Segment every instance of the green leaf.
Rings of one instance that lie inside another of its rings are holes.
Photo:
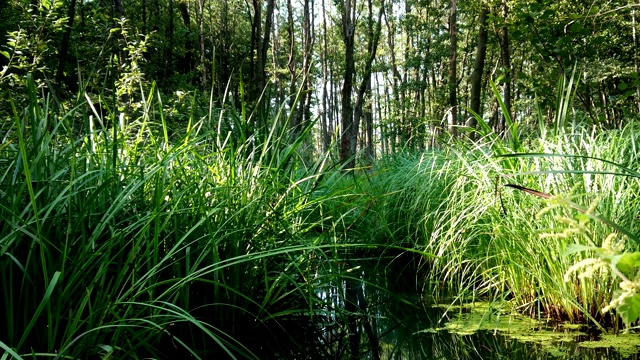
[[[527,24],[534,24],[535,22],[534,18],[529,14],[525,14],[524,17],[524,22]]]
[[[6,353],[12,356],[14,357],[12,358],[19,360],[20,360],[24,359],[9,347],[1,341],[0,342],[0,348],[4,349]],[[3,355],[3,359],[5,358]]]
[[[640,294],[636,294],[629,297],[624,298],[622,305],[618,306],[616,310],[619,316],[620,316],[627,327],[632,323],[640,318]]]
[[[623,91],[627,89],[628,87],[628,85],[627,84],[623,82],[618,85],[619,90]]]
[[[635,275],[636,268],[640,267],[640,252],[635,252],[631,253],[626,253],[621,256],[616,265],[617,269],[621,271],[624,274],[631,277]]]
[[[551,18],[549,17],[553,17],[555,15],[555,11],[550,9],[547,9],[541,14],[540,19],[541,19],[545,20]]]
[[[17,348],[21,347],[27,339],[30,332],[35,325],[38,318],[44,309],[47,303],[48,303],[55,288],[61,273],[60,271],[56,271],[53,276],[41,301],[38,307],[34,313],[31,320],[27,326],[22,336],[22,337],[18,343]]]
[[[580,22],[576,22],[571,26],[570,31],[574,33],[579,33],[583,31],[584,29],[584,27],[582,23]]]
[[[8,59],[10,59],[10,54],[6,51],[0,51],[0,54],[4,56]]]

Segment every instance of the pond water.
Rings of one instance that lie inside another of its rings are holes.
[[[553,324],[517,315],[510,315],[498,306],[480,302],[470,303],[455,307],[449,302],[442,304],[424,301],[422,296],[406,290],[397,276],[389,273],[398,271],[389,267],[363,263],[355,266],[350,262],[351,279],[338,281],[317,294],[327,303],[326,313],[319,323],[320,332],[319,341],[323,347],[319,358],[368,359],[639,359],[640,336],[636,334],[609,334],[583,325]],[[346,315],[337,309],[347,310],[353,315]]]

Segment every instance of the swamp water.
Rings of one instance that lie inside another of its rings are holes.
[[[402,284],[403,280],[389,273],[391,268],[380,266],[362,266],[350,267],[351,279],[337,282],[317,294],[327,304],[325,314],[316,326],[320,327],[318,352],[309,358],[354,359],[639,359],[640,337],[637,333],[616,335],[604,333],[584,325],[557,324],[551,325],[544,321],[518,315],[514,315],[485,303],[466,303],[462,306],[451,306],[447,304],[425,303],[415,292],[405,291],[412,284]],[[355,315],[350,316],[334,309],[344,309]]]

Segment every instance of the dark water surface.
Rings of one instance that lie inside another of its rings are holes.
[[[585,326],[565,326],[558,324],[551,326],[544,322],[518,316],[510,316],[486,303],[467,304],[461,308],[427,302],[414,291],[409,291],[415,279],[387,265],[378,265],[384,262],[355,262],[348,264],[350,280],[339,280],[328,286],[317,294],[327,304],[325,314],[319,317],[316,325],[318,344],[314,355],[308,354],[279,353],[281,357],[294,358],[375,359],[638,359],[640,334],[612,335],[592,330]],[[349,315],[336,309],[348,310]]]

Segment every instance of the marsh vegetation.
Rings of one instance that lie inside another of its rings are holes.
[[[640,64],[635,5],[624,2],[485,0],[477,2],[349,0],[325,1],[157,0],[150,1],[0,0],[0,336],[1,360],[12,358],[118,359],[241,358],[453,358],[520,357],[527,351],[507,339],[501,319],[519,319],[529,325],[525,337],[543,332],[555,347],[539,356],[634,356],[635,344],[608,354],[589,348],[635,336],[640,315],[640,121]],[[483,323],[469,326],[471,304],[481,304]],[[473,334],[460,330],[460,324],[477,329]],[[580,333],[561,334],[574,325]]]
[[[413,294],[402,305],[416,310],[426,302],[460,304],[481,300],[505,305],[537,320],[567,321],[612,330],[627,330],[637,318],[633,293],[607,313],[601,311],[619,297],[617,272],[635,279],[635,262],[612,263],[613,255],[637,251],[638,177],[638,125],[633,122],[620,129],[600,131],[578,125],[511,142],[512,148],[493,133],[483,133],[477,142],[451,140],[450,144],[429,151],[396,153],[364,168],[347,171],[328,153],[316,158],[309,156],[309,127],[292,135],[283,108],[274,108],[265,127],[246,133],[251,118],[230,108],[212,109],[210,116],[190,119],[187,127],[170,135],[159,97],[150,88],[140,117],[129,121],[107,121],[77,108],[62,113],[53,109],[51,101],[40,96],[30,80],[28,106],[14,110],[11,123],[5,124],[2,151],[2,312],[2,347],[10,356],[105,357],[208,357],[218,354],[244,358],[356,355],[378,348],[355,346],[354,333],[377,339],[374,304],[366,305],[362,284],[399,295]],[[374,281],[364,279],[358,260],[366,258],[378,259],[376,272],[386,275]],[[532,189],[555,189],[556,194],[545,200],[503,185],[516,184]],[[620,307],[631,314],[619,321]]]

